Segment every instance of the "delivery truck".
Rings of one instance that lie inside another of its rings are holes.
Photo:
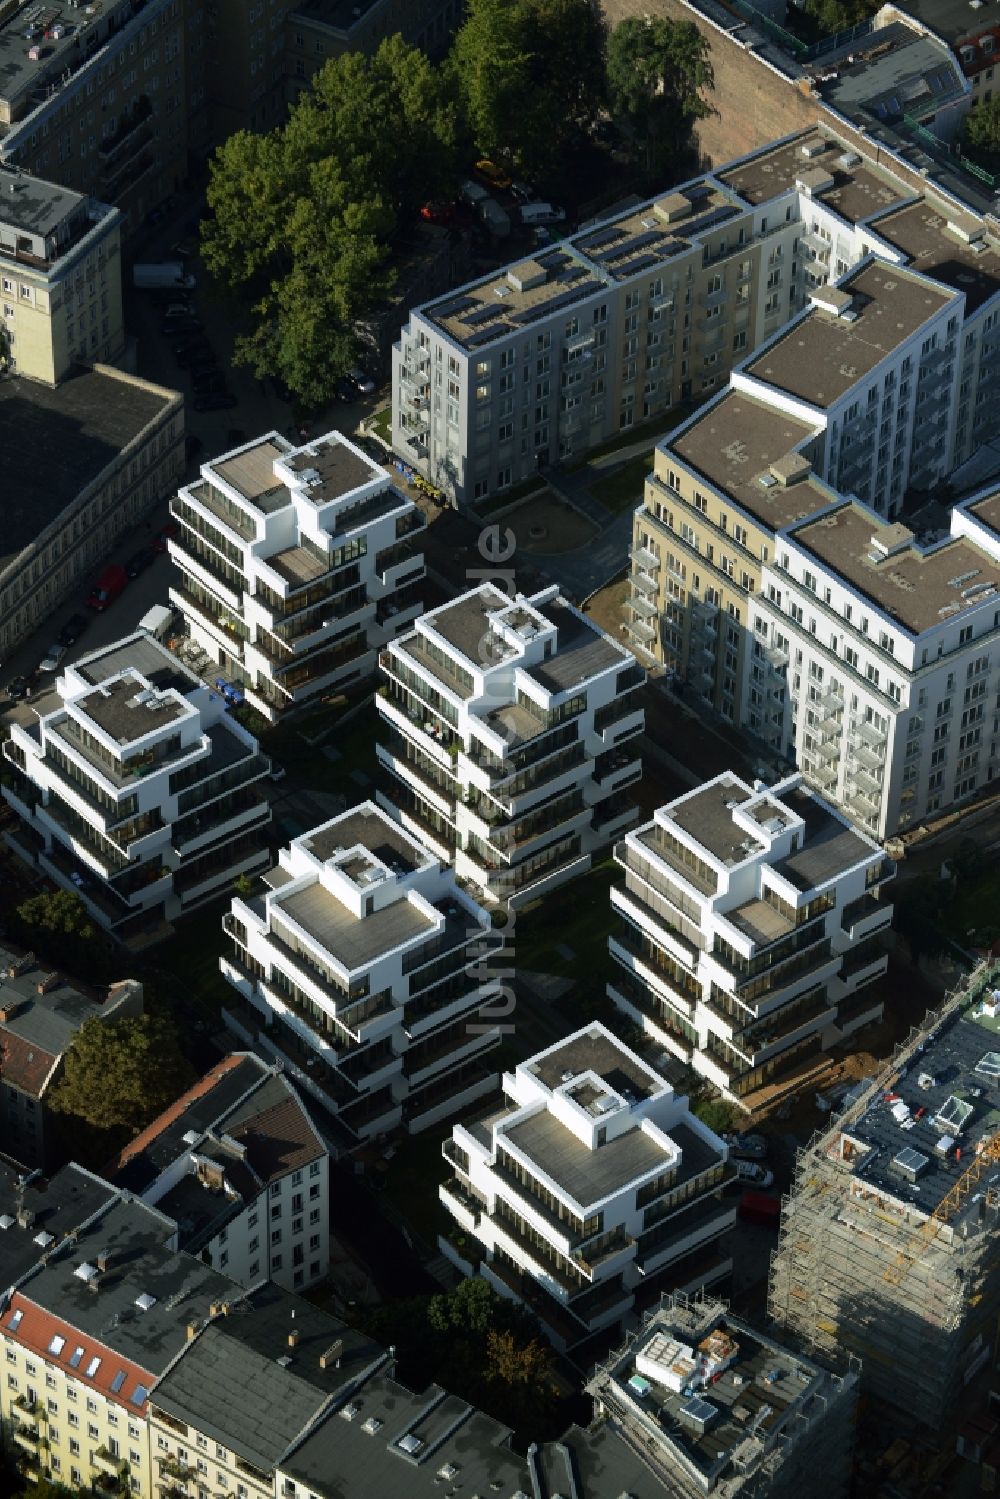
[[[133,267],[133,286],[139,290],[155,290],[166,289],[182,291],[191,291],[195,289],[197,279],[192,275],[186,273],[180,260],[156,263],[136,263]]]

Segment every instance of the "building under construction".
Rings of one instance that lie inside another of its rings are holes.
[[[595,1416],[607,1423],[598,1430],[614,1437],[642,1459],[658,1481],[663,1499],[700,1499],[708,1493],[722,1499],[795,1499],[814,1492],[820,1474],[824,1499],[842,1499],[848,1488],[858,1380],[852,1368],[835,1375],[728,1313],[724,1301],[664,1296],[658,1310],[648,1315],[639,1330],[594,1375],[586,1387],[595,1398]]]
[[[997,1252],[1000,1205],[1000,964],[983,965],[909,1036],[880,1075],[800,1153],[791,1193],[783,1205],[781,1239],[772,1261],[769,1302],[771,1317],[817,1356],[839,1361],[848,1353],[862,1360],[862,1388],[933,1428],[941,1426],[978,1370],[990,1362],[1000,1306],[1000,1256]]]

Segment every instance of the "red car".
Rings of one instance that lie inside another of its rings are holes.
[[[420,216],[426,221],[434,224],[445,225],[452,224],[454,217],[454,205],[449,203],[429,202],[420,207]]]
[[[152,545],[155,552],[159,553],[163,553],[167,551],[168,540],[176,538],[179,533],[179,528],[175,523],[169,522],[163,528],[155,539]]]
[[[101,612],[114,602],[127,585],[128,575],[124,567],[113,564],[106,567],[99,577],[86,602],[87,606]]]

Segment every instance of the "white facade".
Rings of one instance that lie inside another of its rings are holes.
[[[779,536],[774,564],[764,568],[761,595],[753,602],[758,639],[790,656],[787,674],[792,709],[781,748],[821,790],[876,837],[887,837],[975,794],[1000,775],[1000,730],[996,714],[1000,683],[1000,508],[994,495],[985,491],[953,510],[949,537],[920,541],[904,526],[887,527],[861,506],[842,505]]]
[[[258,868],[267,858],[263,835],[271,814],[269,802],[256,785],[270,769],[253,736],[225,714],[225,702],[185,669],[163,645],[141,632],[79,659],[58,678],[54,698],[40,708],[37,725],[13,725],[3,750],[14,784],[4,787],[4,796],[31,831],[16,838],[19,852],[30,846],[40,867],[63,888],[77,891],[96,920],[115,929],[132,917],[173,919],[221,892],[237,875]]]
[[[410,538],[426,524],[413,501],[393,488],[389,475],[336,430],[296,448],[274,431],[201,466],[201,478],[180,490],[170,509],[180,531],[168,548],[183,576],[169,596],[183,613],[188,631],[257,710],[270,720],[373,672],[376,650],[416,617],[422,607],[417,586],[425,574],[422,553]]]
[[[257,900],[234,899],[223,924],[234,952],[221,960],[221,971],[247,1003],[229,1017],[233,1029],[285,1063],[307,1096],[316,1097],[335,1118],[347,1147],[401,1124],[414,1133],[497,1085],[490,1058],[510,1003],[486,960],[494,942],[488,913],[460,888],[446,864],[369,801],[293,840],[266,878],[271,890]]]
[[[466,1247],[456,1248],[453,1238],[439,1240],[443,1252],[469,1274],[477,1266],[501,1294],[525,1301],[546,1322],[559,1346],[571,1346],[600,1328],[616,1323],[635,1305],[637,1288],[656,1279],[656,1290],[698,1288],[728,1273],[731,1263],[717,1241],[735,1220],[735,1205],[721,1202],[717,1192],[727,1176],[727,1146],[689,1111],[687,1097],[677,1097],[668,1083],[597,1022],[524,1062],[503,1078],[504,1106],[477,1122],[456,1126],[442,1149],[456,1176],[439,1189],[441,1201],[467,1236]]]
[[[378,747],[379,759],[398,785],[379,800],[489,900],[516,906],[590,866],[591,854],[634,821],[637,814],[624,789],[640,778],[642,769],[636,741],[645,721],[638,694],[646,675],[630,655],[560,597],[557,586],[513,599],[490,583],[418,618],[415,629],[382,652],[380,663],[386,683],[375,700],[387,731]]]
[[[729,772],[657,810],[651,822],[627,835],[615,850],[626,883],[611,890],[612,906],[623,921],[608,943],[617,970],[607,989],[617,1007],[736,1103],[809,1057],[836,1044],[882,1012],[882,1001],[875,993],[858,994],[886,971],[887,957],[877,935],[891,924],[892,906],[879,900],[879,886],[896,872],[876,843],[851,828],[830,805],[804,787],[800,775],[791,776],[771,788],[751,787]]]

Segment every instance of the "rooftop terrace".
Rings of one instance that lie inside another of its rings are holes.
[[[839,575],[913,636],[941,624],[972,607],[1000,587],[1000,565],[969,540],[952,537],[923,553],[914,543],[875,563],[871,559],[873,538],[895,537],[898,532],[859,504],[846,504],[831,514],[794,528],[790,534],[794,541]]]
[[[986,248],[976,251],[947,225],[956,217],[956,211],[937,204],[931,198],[922,200],[890,212],[873,225],[878,234],[905,253],[912,268],[965,295],[967,313],[974,312],[1000,290],[1000,250],[992,239],[983,237]]]
[[[865,377],[905,341],[919,332],[950,300],[954,293],[898,267],[877,260],[868,263],[841,285],[843,290],[853,296],[853,321],[815,306],[749,364],[745,373],[821,409],[831,406]]]
[[[124,676],[95,688],[85,696],[76,699],[75,704],[99,728],[108,734],[120,745],[126,745],[194,715],[195,711],[189,703],[171,694],[161,694],[150,688],[137,672],[131,670]]]
[[[314,504],[324,505],[345,497],[357,489],[378,479],[387,477],[385,472],[351,447],[335,432],[325,438],[316,440],[297,450],[285,458],[285,466],[305,487],[305,494]]]
[[[353,809],[325,825],[299,836],[295,841],[321,862],[325,862],[346,849],[361,845],[394,872],[405,876],[433,861],[433,857],[372,803]]]
[[[523,1065],[550,1090],[554,1090],[567,1080],[566,1074],[577,1075],[590,1071],[603,1078],[611,1088],[624,1095],[630,1094],[639,1098],[649,1098],[662,1091],[668,1085],[662,1079],[601,1028],[577,1033]]]
[[[625,1189],[639,1179],[669,1166],[674,1160],[673,1152],[637,1125],[591,1150],[565,1125],[546,1110],[542,1110],[502,1129],[501,1136],[584,1210]]]

